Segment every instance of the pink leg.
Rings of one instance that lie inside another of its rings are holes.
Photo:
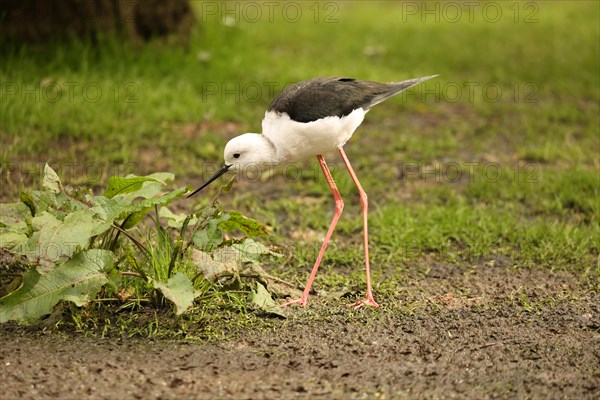
[[[353,307],[358,308],[364,305],[375,307],[380,307],[375,301],[373,297],[370,276],[369,252],[368,247],[368,198],[359,181],[344,151],[340,146],[339,151],[346,166],[359,192],[362,210],[363,224],[363,230],[364,252],[365,260],[367,293],[364,299],[356,303],[349,305]]]
[[[331,190],[335,201],[335,210],[333,218],[325,237],[324,241],[322,245],[305,288],[300,299],[293,300],[282,305],[287,306],[293,304],[300,304],[301,306],[305,306],[308,300],[310,289],[319,267],[335,227],[342,213],[344,207],[344,203],[338,190],[328,167],[324,159],[320,154],[317,157],[324,175]]]

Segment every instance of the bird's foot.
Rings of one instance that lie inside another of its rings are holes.
[[[369,295],[362,300],[355,303],[349,304],[348,306],[353,308],[356,309],[366,306],[377,308],[379,308],[380,307],[378,303],[376,303],[372,295]]]
[[[302,296],[301,298],[289,301],[285,303],[281,304],[281,307],[287,307],[293,305],[300,305],[301,307],[305,307],[307,303],[308,299],[308,295],[307,297]]]

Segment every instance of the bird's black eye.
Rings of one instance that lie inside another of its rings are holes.
[[[233,156],[233,158],[238,159],[240,157],[240,153],[235,153]]]

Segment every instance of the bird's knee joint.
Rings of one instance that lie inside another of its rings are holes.
[[[361,205],[362,203],[363,207],[367,207],[368,205],[368,197],[366,193],[364,192],[360,192]]]
[[[344,207],[344,203],[343,200],[339,199],[339,200],[336,199],[335,203],[335,207],[338,212],[339,212],[343,211]]]

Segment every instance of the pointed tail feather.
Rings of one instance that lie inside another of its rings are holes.
[[[391,82],[387,84],[389,86],[390,90],[373,97],[368,107],[370,108],[398,94],[403,91],[408,89],[422,82],[438,76],[440,76],[436,74],[419,78],[416,78],[399,82]]]

